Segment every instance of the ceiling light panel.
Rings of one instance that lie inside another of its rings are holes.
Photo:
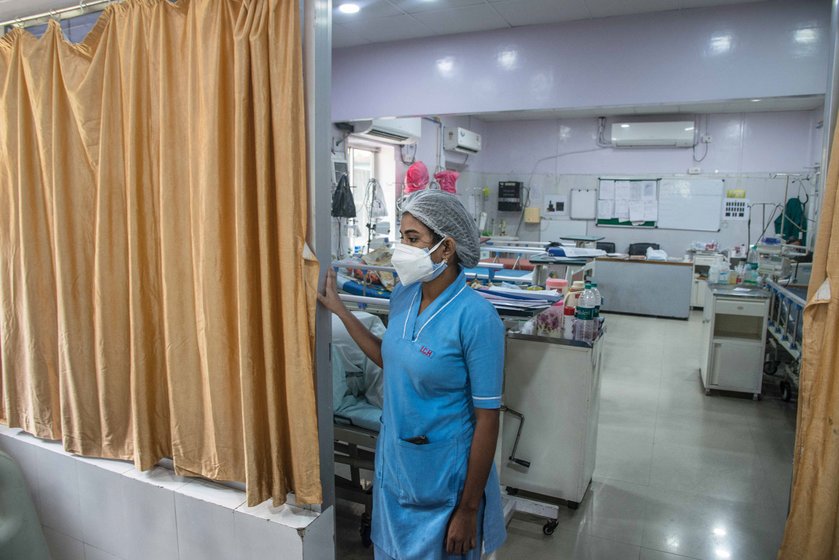
[[[485,0],[390,0],[391,3],[407,13],[416,13],[430,11],[434,11],[485,4]]]
[[[508,28],[508,24],[492,7],[486,4],[468,7],[419,13],[413,15],[412,17],[433,29],[440,35],[467,32],[481,31],[493,29]]]
[[[591,16],[596,18],[632,14],[672,10],[680,9],[680,4],[679,0],[635,0],[631,1],[623,0],[586,0]]]
[[[492,4],[496,9],[509,24],[515,26],[534,25],[586,19],[591,17],[584,0],[503,0]]]

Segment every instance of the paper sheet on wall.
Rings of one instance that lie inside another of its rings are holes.
[[[643,203],[644,221],[656,221],[658,217],[658,208],[657,201],[653,200],[645,200]]]
[[[620,220],[625,221],[629,219],[629,200],[616,200],[615,202],[614,217]]]
[[[614,181],[615,191],[615,200],[629,200],[631,195],[630,194],[630,181]]]
[[[634,222],[640,222],[644,221],[644,205],[643,201],[629,201],[629,221]]]
[[[642,183],[636,181],[630,184],[630,201],[641,201],[643,198],[643,187]]]
[[[599,200],[598,205],[598,213],[597,218],[602,220],[606,220],[610,219],[614,217],[614,200]]]
[[[615,182],[610,180],[600,180],[599,197],[600,200],[613,200],[615,197]]]
[[[643,198],[645,201],[650,200],[656,200],[656,183],[653,181],[644,181],[643,184]]]

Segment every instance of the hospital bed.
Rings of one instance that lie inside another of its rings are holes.
[[[374,455],[380,422],[382,401],[382,370],[368,359],[352,340],[340,319],[332,317],[332,341],[331,350],[333,381],[334,446],[334,460],[337,465],[345,465],[344,472],[335,476],[336,493],[338,497],[364,506],[365,510],[361,516],[359,530],[364,546],[370,546],[370,526],[372,510],[372,476],[365,480],[364,475],[374,471]],[[365,327],[379,337],[383,336],[386,327],[380,317],[363,311],[354,311],[356,315]]]
[[[807,287],[800,285],[784,285],[768,279],[766,285],[770,292],[770,300],[768,324],[769,337],[767,337],[764,367],[764,374],[778,376],[779,367],[781,371],[780,389],[783,400],[790,401],[797,392],[801,358],[803,326]]]

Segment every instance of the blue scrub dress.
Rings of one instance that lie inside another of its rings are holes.
[[[501,405],[504,355],[504,327],[493,306],[467,286],[462,268],[457,279],[420,314],[421,284],[397,286],[391,297],[389,324],[382,343],[384,370],[384,404],[376,454],[372,539],[376,546],[377,558],[388,557],[400,560],[429,560],[449,558],[444,549],[448,522],[463,491],[475,422],[474,408],[498,409]],[[498,476],[493,465],[484,493],[482,523],[478,530],[486,553],[498,548],[506,538]],[[408,440],[425,437],[427,444],[412,443]],[[480,557],[480,541],[474,555]]]

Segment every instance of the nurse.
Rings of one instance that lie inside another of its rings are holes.
[[[421,191],[411,196],[402,206],[401,243],[395,247],[392,263],[401,281],[391,295],[388,327],[382,340],[373,335],[347,310],[338,296],[334,271],[330,270],[320,302],[340,318],[355,341],[370,359],[384,368],[384,405],[376,452],[372,537],[376,559],[419,560],[457,558],[477,559],[501,546],[506,537],[498,478],[493,462],[498,431],[504,356],[504,328],[493,306],[467,286],[462,267],[474,267],[479,259],[479,238],[476,225],[456,196],[439,191]]]

